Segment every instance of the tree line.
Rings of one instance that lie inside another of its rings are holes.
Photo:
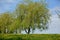
[[[18,4],[17,8],[16,9],[13,13],[6,12],[2,14],[0,14],[0,33],[4,34],[7,33],[15,33],[13,32],[18,33],[18,29],[20,34],[23,29],[27,34],[30,34],[31,30],[32,32],[36,29],[44,30],[48,28],[48,22],[50,18],[50,14],[48,13],[49,11],[47,7],[46,3],[41,1],[41,2],[28,1],[24,1],[23,3]]]

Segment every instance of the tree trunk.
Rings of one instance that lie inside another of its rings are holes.
[[[0,32],[1,34],[1,30]]]
[[[28,34],[30,34],[30,27],[26,30],[25,28],[25,32]]]

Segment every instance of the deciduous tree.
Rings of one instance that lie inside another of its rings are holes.
[[[27,2],[26,0],[26,2],[19,4],[18,8],[16,10],[17,18],[19,19],[20,23],[20,27],[22,27],[23,31],[24,29],[26,33],[29,34],[32,28],[32,30],[35,30],[37,28],[42,30],[47,29],[47,27],[48,21],[50,16],[49,15],[51,14],[48,13],[49,9],[48,11],[47,7],[45,3],[30,1],[32,2]]]

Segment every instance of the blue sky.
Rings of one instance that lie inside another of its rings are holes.
[[[47,1],[49,8],[53,8],[59,6],[60,6],[60,1],[58,0],[47,0]]]
[[[49,30],[40,32],[38,30],[34,32],[37,33],[60,33],[59,29],[60,31],[60,20],[56,14],[55,12],[56,8],[57,10],[60,9],[60,0],[47,0],[49,11],[49,13],[53,14],[52,15],[51,20],[51,24],[49,26]],[[0,13],[3,13],[9,11],[11,12],[14,11],[18,3],[22,1],[20,0],[0,0]]]
[[[21,3],[21,0],[0,0],[0,14],[2,12],[11,11],[15,10],[16,6],[20,1]],[[47,0],[49,10],[50,9],[54,9],[52,8],[59,7],[60,5],[60,4],[59,0]]]
[[[11,11],[15,10],[16,6],[20,1],[21,0],[0,0],[0,13],[8,11]]]

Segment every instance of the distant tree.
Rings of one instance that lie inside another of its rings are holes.
[[[7,33],[8,29],[8,27],[13,21],[13,17],[12,19],[11,15],[7,12],[0,15],[0,32],[3,33]]]
[[[55,11],[59,18],[60,18],[60,11],[59,10],[55,10]]]

